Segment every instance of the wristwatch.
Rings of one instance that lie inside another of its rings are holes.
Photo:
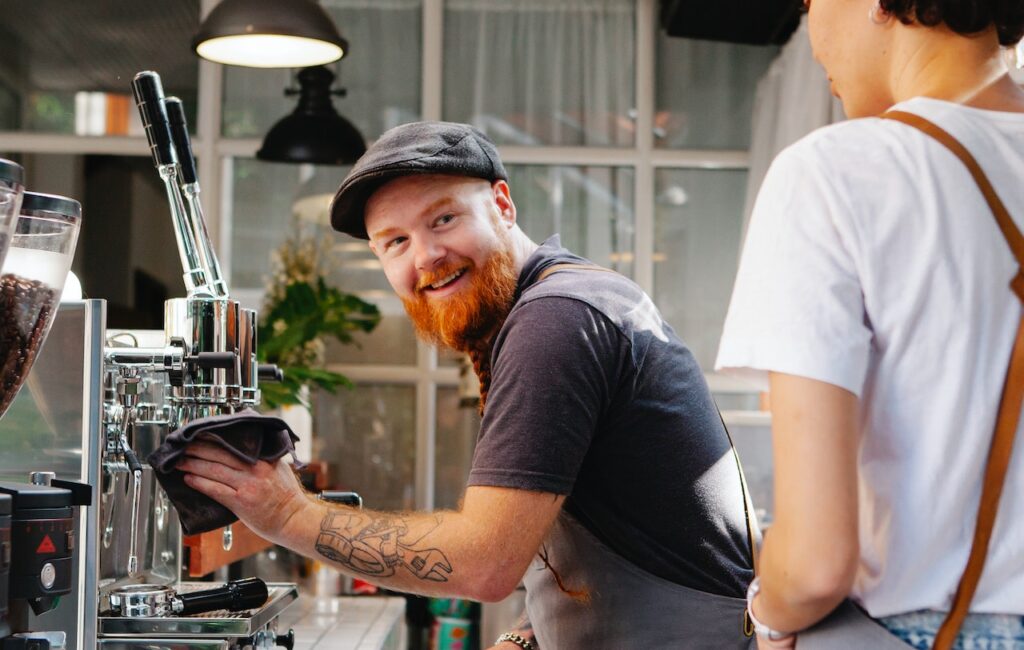
[[[754,629],[755,634],[768,640],[773,641],[778,641],[790,638],[794,636],[796,632],[782,632],[771,628],[758,620],[754,614],[753,609],[753,602],[755,597],[760,591],[760,578],[755,576],[748,587],[746,598],[746,605],[748,617]]]
[[[497,645],[507,641],[515,644],[524,650],[536,650],[536,646],[529,640],[516,633],[510,632],[506,632],[498,637],[494,644]]]

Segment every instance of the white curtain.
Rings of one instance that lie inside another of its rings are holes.
[[[445,83],[444,114],[446,119],[474,123],[500,143],[519,145],[547,144],[562,145],[632,146],[635,126],[630,113],[635,104],[635,2],[631,0],[452,0],[446,3],[445,26]]]
[[[845,119],[840,102],[832,97],[825,71],[813,58],[807,34],[806,17],[759,82],[754,102],[749,170],[743,231],[745,236],[747,223],[763,178],[774,157],[786,147],[817,128]]]

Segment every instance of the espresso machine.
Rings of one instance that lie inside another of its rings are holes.
[[[164,96],[158,74],[141,71],[131,83],[153,158],[166,190],[187,294],[165,302],[164,330],[117,331],[106,328],[106,301],[96,299],[61,304],[55,321],[56,301],[48,303],[54,328],[40,352],[45,331],[31,339],[33,359],[19,359],[19,380],[27,386],[11,404],[11,415],[0,422],[0,481],[28,469],[56,469],[34,474],[29,483],[15,490],[0,482],[0,650],[260,650],[294,646],[293,632],[278,629],[278,617],[297,597],[297,586],[251,578],[220,584],[183,581],[183,537],[177,514],[145,459],[162,443],[169,433],[201,417],[238,413],[260,404],[259,381],[281,380],[278,368],[257,363],[257,313],[231,299],[206,229],[188,131],[180,100]],[[5,287],[0,285],[0,358],[5,354],[3,326]],[[215,533],[226,551],[232,547],[232,525]],[[0,415],[8,403],[5,378],[0,368]],[[0,164],[0,213],[4,204],[4,167]]]
[[[295,584],[266,584],[255,578],[240,580],[209,590],[210,584],[181,582],[182,545],[180,527],[173,508],[144,460],[171,432],[199,418],[236,413],[260,404],[259,381],[280,379],[278,368],[257,363],[257,313],[231,299],[207,231],[199,194],[200,190],[183,107],[179,99],[164,96],[158,74],[146,71],[135,76],[132,87],[156,167],[166,189],[187,295],[166,301],[163,335],[148,343],[131,334],[107,336],[103,353],[103,397],[97,530],[98,542],[96,647],[111,650],[154,648],[237,649],[292,648],[294,635],[277,631],[277,616],[298,596]],[[226,549],[232,544],[230,526],[221,532]]]

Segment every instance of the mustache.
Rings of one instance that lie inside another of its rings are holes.
[[[457,261],[445,262],[440,266],[431,271],[427,272],[419,278],[415,287],[416,292],[421,292],[426,289],[431,285],[456,273],[469,270],[473,267],[473,263],[469,260],[459,260]]]

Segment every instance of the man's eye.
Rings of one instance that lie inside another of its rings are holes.
[[[444,225],[451,222],[455,217],[451,214],[447,214],[438,218],[435,223],[437,225]]]
[[[399,245],[405,241],[406,237],[396,237],[388,241],[385,245],[385,250],[391,249]]]

